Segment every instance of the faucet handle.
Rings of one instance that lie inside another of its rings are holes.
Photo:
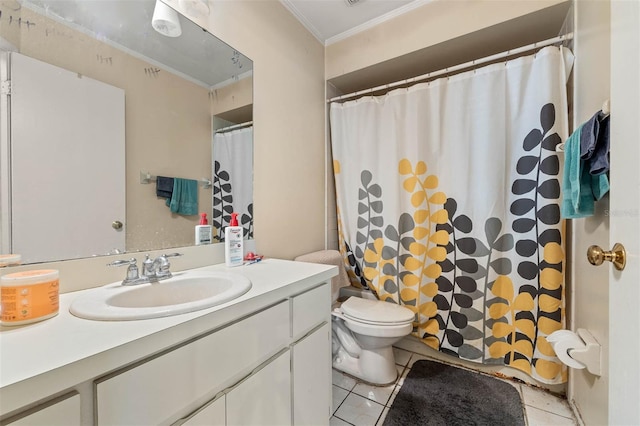
[[[169,279],[172,275],[170,271],[170,263],[168,258],[173,257],[178,257],[184,255],[181,253],[177,253],[165,254],[161,255],[155,260],[160,262],[159,263],[156,270],[156,275],[161,276]]]
[[[122,283],[124,285],[130,284],[134,282],[139,279],[139,273],[137,265],[137,258],[132,258],[129,260],[117,260],[106,265],[109,266],[117,266],[117,267],[121,266],[128,265],[125,281],[124,279]]]
[[[107,264],[106,266],[118,266],[116,267],[127,265],[135,265],[137,264],[137,260],[136,258],[132,258],[129,260],[116,260],[112,262]]]

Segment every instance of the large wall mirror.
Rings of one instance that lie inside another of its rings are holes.
[[[237,212],[247,239],[253,236],[252,177],[253,156],[252,61],[159,0],[0,0],[0,41],[2,84],[0,111],[0,253],[20,253],[25,264],[195,245],[195,228],[204,212],[213,228],[213,243],[219,241],[232,212]],[[181,0],[196,14],[210,13],[206,0]]]

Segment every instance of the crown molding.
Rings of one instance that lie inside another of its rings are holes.
[[[280,0],[281,4],[283,4],[296,18],[316,39],[325,46],[325,41],[319,31],[315,27],[305,16],[301,14],[295,6],[288,0]]]

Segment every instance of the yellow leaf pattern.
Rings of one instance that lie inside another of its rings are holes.
[[[339,247],[353,285],[372,289],[380,299],[401,304],[415,313],[414,334],[431,348],[449,353],[472,353],[473,347],[479,347],[480,361],[495,362],[501,360],[511,366],[551,383],[566,379],[566,372],[558,362],[546,336],[563,327],[564,317],[563,295],[564,291],[564,253],[559,237],[547,238],[541,242],[528,240],[515,243],[507,228],[495,232],[485,223],[486,241],[481,241],[471,234],[471,219],[461,214],[454,218],[447,195],[438,189],[439,177],[429,172],[427,163],[403,158],[398,163],[398,172],[410,212],[404,214],[397,222],[375,222],[382,220],[381,207],[375,204],[380,197],[380,187],[369,175],[362,174],[361,204],[369,209],[367,219],[374,222],[376,230],[358,236],[358,260],[363,262],[361,270],[355,274],[351,250],[344,237],[338,204]],[[467,320],[484,324],[484,335],[476,335],[468,331],[464,338],[458,333],[467,327]],[[512,266],[503,254],[515,247],[518,253],[528,260]],[[536,278],[539,287],[524,286],[520,280],[523,276]],[[449,336],[448,348],[443,348],[445,331],[460,339],[457,344]],[[343,168],[339,161],[334,160],[335,180]],[[493,274],[484,284],[473,275],[487,276],[491,270]],[[536,252],[540,247],[537,261],[529,255],[530,246]],[[468,297],[479,291],[484,293],[484,300]],[[466,310],[464,315],[452,316],[451,309]],[[461,259],[451,259],[452,252],[467,255]],[[460,233],[452,242],[452,231]],[[512,212],[521,208],[514,202]]]

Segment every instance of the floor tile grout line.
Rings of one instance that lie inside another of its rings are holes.
[[[335,408],[333,412],[333,415],[335,415],[335,412],[336,414],[339,408],[340,408],[351,392],[348,392],[344,399],[337,405],[339,406]]]
[[[351,392],[351,390],[343,387],[334,383],[331,384],[340,388],[349,392]],[[352,388],[352,390],[355,386],[355,385]],[[356,384],[357,386],[357,383]]]
[[[572,417],[568,417],[553,411],[550,411],[546,409],[538,407],[534,405],[527,404],[523,402],[523,404],[526,408],[527,406],[533,408],[534,408],[538,410],[543,411],[547,413],[567,419],[572,420],[576,420]]]
[[[355,426],[354,424],[347,421],[339,417],[334,414],[333,417],[334,417],[340,420],[349,425],[354,426]]]

